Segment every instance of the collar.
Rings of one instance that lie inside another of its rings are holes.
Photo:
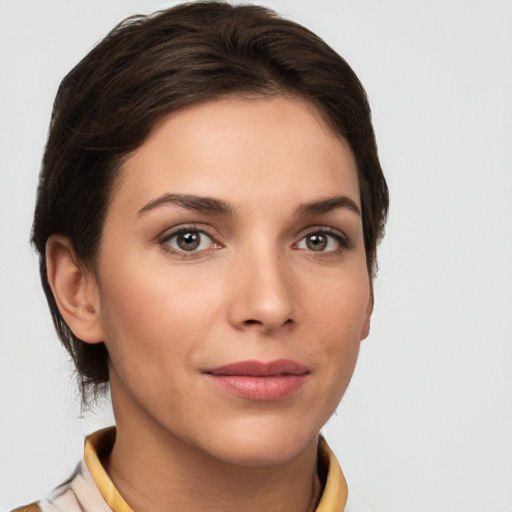
[[[318,448],[319,457],[325,467],[327,472],[327,476],[324,489],[319,504],[317,505],[316,512],[343,512],[347,499],[348,491],[346,482],[340,466],[336,457],[328,445],[324,438],[320,436]]]
[[[134,512],[119,493],[100,462],[100,458],[106,456],[111,450],[115,441],[116,433],[116,427],[110,427],[97,431],[85,439],[84,460],[99,491],[113,512]],[[325,468],[327,473],[324,489],[319,503],[315,512],[343,512],[347,498],[347,485],[339,464],[334,454],[327,444],[324,438],[320,436],[318,448],[319,457]]]
[[[84,450],[84,460],[99,491],[113,512],[133,512],[132,508],[126,503],[115,487],[100,461],[100,458],[107,456],[111,451],[115,441],[116,435],[116,427],[108,427],[95,432],[86,438]]]

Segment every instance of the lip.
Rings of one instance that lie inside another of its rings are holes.
[[[230,393],[250,400],[273,401],[282,399],[297,392],[304,384],[309,373],[309,369],[304,365],[295,361],[283,359],[266,362],[251,360],[237,362],[206,370],[203,374],[215,384]]]

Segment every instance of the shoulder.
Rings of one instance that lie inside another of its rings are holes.
[[[112,509],[108,506],[97,487],[84,461],[82,461],[77,467],[73,475],[65,482],[52,491],[47,498],[12,510],[11,512],[83,512],[86,510],[97,512],[112,512]]]
[[[28,505],[22,506],[15,509],[10,512],[41,512],[41,509],[37,501]]]

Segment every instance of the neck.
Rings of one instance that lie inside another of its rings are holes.
[[[114,447],[108,458],[104,462],[105,468],[119,492],[135,512],[149,511],[156,512],[195,512],[207,509],[227,512],[244,510],[248,512],[264,510],[270,512],[310,512],[315,510],[321,493],[321,486],[317,470],[317,438],[313,439],[294,459],[280,464],[251,466],[234,464],[220,460],[200,450],[162,429],[140,425],[135,426],[132,418],[125,425],[123,415],[117,415],[118,432]]]
[[[194,448],[174,439],[164,443],[138,435],[134,438],[121,427],[113,450],[104,465],[119,492],[135,511],[151,510],[155,512],[163,511],[186,512],[205,511],[205,506],[210,510],[235,511],[264,511],[281,512],[287,511],[308,512],[315,510],[321,491],[316,465],[316,442],[292,461],[268,467],[237,466],[204,455]]]

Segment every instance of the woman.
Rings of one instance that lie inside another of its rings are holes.
[[[179,6],[148,17],[134,17],[120,24],[69,73],[59,88],[44,158],[33,228],[33,241],[40,255],[42,282],[59,336],[75,361],[85,401],[110,386],[117,428],[98,432],[86,440],[84,460],[70,480],[29,510],[248,510],[343,511],[348,491],[338,463],[319,432],[340,402],[354,369],[360,341],[368,334],[373,303],[372,280],[388,205],[387,187],[379,164],[368,104],[361,84],[345,61],[310,31],[257,6],[233,6],[213,2]]]

